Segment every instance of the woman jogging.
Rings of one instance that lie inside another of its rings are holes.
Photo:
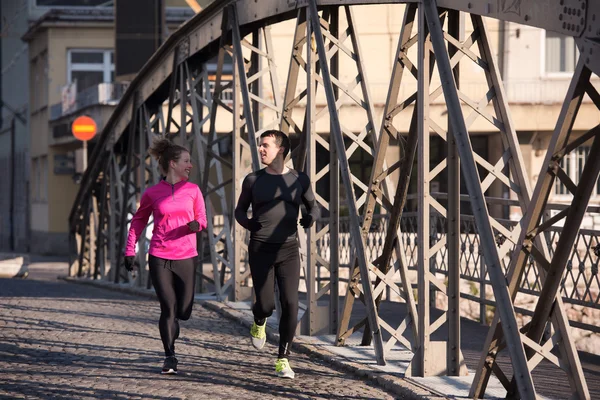
[[[155,141],[149,152],[157,160],[165,178],[145,191],[142,196],[139,207],[132,219],[125,251],[125,267],[132,272],[135,258],[135,246],[147,224],[149,217],[153,213],[154,225],[149,251],[149,268],[150,276],[161,306],[159,329],[164,348],[165,358],[161,374],[177,374],[177,364],[174,344],[179,335],[179,320],[189,320],[192,310],[195,285],[195,268],[197,256],[196,233],[206,228],[207,223],[204,199],[198,186],[188,181],[192,167],[189,151],[184,147],[174,144],[167,139]]]

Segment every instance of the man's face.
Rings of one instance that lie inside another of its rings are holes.
[[[259,153],[261,160],[262,164],[269,166],[275,159],[279,154],[283,154],[283,147],[278,146],[275,141],[275,138],[271,136],[266,136],[268,137],[261,138],[259,146]]]

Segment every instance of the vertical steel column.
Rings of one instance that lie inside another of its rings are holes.
[[[431,368],[435,365],[435,353],[427,351],[431,348],[430,333],[430,297],[431,275],[429,265],[430,247],[429,243],[430,235],[431,206],[430,185],[430,159],[429,155],[430,143],[429,110],[429,81],[426,69],[430,62],[431,52],[431,44],[427,27],[424,9],[421,5],[418,9],[418,87],[417,91],[418,97],[416,106],[418,111],[418,202],[419,206],[418,221],[418,319],[419,345],[413,361],[413,366],[411,373],[420,376],[428,376],[438,373]],[[437,21],[437,9],[435,13]]]
[[[460,290],[460,164],[458,154],[451,124],[448,124],[449,135],[447,137],[447,164],[448,186],[447,221],[448,281],[447,295],[448,299],[448,337],[446,355],[447,375],[452,376],[466,375],[466,366],[463,366],[461,374],[461,357]],[[464,27],[462,15],[457,11],[448,11],[448,34],[463,43]],[[460,80],[460,63],[456,63],[453,69],[454,78],[458,89]],[[458,49],[449,43],[448,50],[450,60],[457,53]]]
[[[90,216],[90,204],[88,200],[84,202],[83,218],[78,223],[79,237],[77,237],[77,243],[79,247],[79,254],[77,268],[77,277],[82,277],[84,270],[84,261],[86,258],[87,251],[86,248],[88,227],[88,223]]]
[[[178,66],[179,62],[179,54],[178,47],[176,47],[173,52],[173,59],[172,70],[169,85],[170,89],[169,90],[168,106],[167,117],[165,128],[165,134],[167,137],[170,135],[172,119],[172,115],[177,101],[176,97],[177,85],[177,77],[179,70]]]
[[[314,49],[309,45],[314,33],[314,27],[311,20],[306,25],[306,35],[309,39],[306,48],[306,88],[307,92],[306,101],[306,130],[305,134],[306,140],[306,160],[305,171],[311,179],[311,185],[316,184],[313,181],[316,174],[316,104],[315,100],[317,89],[316,71],[317,59]],[[316,285],[317,253],[317,245],[315,240],[316,226],[314,225],[308,230],[306,252],[306,266],[304,271],[304,275],[306,286],[306,304],[308,316],[307,320],[306,329],[301,333],[311,335],[317,323],[316,318],[317,308],[315,292]]]
[[[91,277],[93,273],[93,268],[96,264],[96,259],[98,247],[98,237],[99,239],[98,231],[100,224],[99,225],[98,204],[98,184],[97,181],[95,186],[94,191],[90,197],[91,208],[91,212],[89,220],[89,237],[88,252],[89,256],[88,260],[89,264],[88,263],[87,278]]]
[[[452,73],[450,62],[444,43],[444,39],[437,13],[437,8],[435,0],[423,0],[423,6],[435,53],[445,98],[448,105],[450,123],[453,128],[458,150],[461,160],[461,167],[470,198],[476,223],[478,227],[484,256],[489,268],[490,276],[503,328],[520,394],[523,399],[536,399],[536,393],[526,359],[511,298],[505,283],[505,279],[495,242],[489,215],[485,201],[471,145]]]
[[[127,145],[126,149],[127,153],[125,161],[126,165],[125,173],[122,177],[123,184],[121,201],[120,205],[121,211],[119,226],[118,244],[117,263],[115,267],[115,283],[119,283],[121,270],[120,269],[124,255],[121,249],[124,245],[127,232],[127,216],[129,209],[129,200],[131,195],[130,188],[132,164],[134,156],[135,138],[137,130],[137,113],[138,93],[135,93],[132,100],[131,118],[129,124],[129,130],[127,140]]]
[[[107,214],[111,212],[108,209],[108,189],[110,185],[109,182],[110,158],[107,157],[104,162],[104,166],[102,169],[102,173],[100,199],[100,211],[98,229],[98,240],[96,260],[93,279],[98,279],[105,278],[106,266],[106,248],[108,241],[107,239],[111,237],[107,235],[108,224],[107,223]]]
[[[106,277],[111,281],[115,281],[116,271],[116,266],[118,262],[118,249],[119,244],[113,242],[113,240],[118,234],[116,226],[117,226],[118,201],[117,199],[119,195],[118,185],[120,181],[118,175],[118,167],[113,149],[111,149],[108,157],[109,161],[110,179],[109,183],[110,185],[109,217],[108,234],[109,239],[107,243],[109,247],[110,270],[106,272]]]
[[[242,159],[244,152],[243,125],[240,115],[240,96],[241,89],[239,76],[240,74],[239,69],[233,68],[233,111],[232,115],[233,119],[233,133],[232,148],[233,166],[232,170],[233,182],[233,194],[231,208],[235,209],[236,204],[241,192],[241,186],[245,173],[245,169],[242,164]],[[242,297],[242,285],[244,276],[241,269],[242,259],[242,247],[247,252],[247,246],[244,239],[247,234],[244,228],[234,222],[233,225],[233,248],[234,252],[233,263],[233,281],[234,289],[230,294],[230,299],[234,301],[239,301]],[[239,55],[236,53],[232,53],[232,63],[237,65]],[[224,13],[224,19],[228,18]],[[225,35],[225,29],[221,35]],[[216,280],[219,275],[215,275]]]
[[[360,270],[363,277],[369,277],[369,267],[366,262],[365,244],[360,232],[358,212],[351,179],[346,152],[338,150],[345,148],[333,90],[329,67],[326,62],[327,58],[317,7],[315,0],[310,0],[309,5],[310,19],[315,35],[317,50],[321,64],[323,83],[330,114],[332,130],[331,134],[336,142],[339,157],[341,174],[347,197],[349,209],[351,234],[359,260]],[[385,365],[382,337],[369,279],[363,279],[363,289],[368,309],[368,318],[369,326],[373,333],[375,354],[378,364]]]
[[[331,72],[333,77],[338,78],[338,53],[333,49],[327,59],[323,60],[318,56],[312,41],[315,34],[313,26],[309,20],[307,27],[306,36],[312,39],[306,45],[307,106],[305,117],[304,126],[306,133],[301,137],[300,146],[306,146],[298,151],[297,156],[302,157],[306,153],[306,166],[305,171],[309,176],[319,205],[330,211],[330,215],[334,220],[327,226],[317,230],[317,225],[313,225],[308,231],[307,238],[305,281],[307,289],[307,316],[301,330],[305,334],[312,335],[326,331],[331,332],[336,329],[337,319],[338,290],[337,271],[337,248],[331,241],[339,240],[337,234],[339,227],[339,216],[338,205],[339,187],[334,176],[338,169],[332,167],[331,160],[336,153],[332,151],[332,146],[327,140],[323,133],[318,133],[316,129],[317,120],[323,116],[323,112],[316,113],[316,96],[318,84],[318,75],[323,63],[331,62]],[[338,29],[339,19],[337,7],[326,8],[321,19],[328,28],[328,32],[333,38],[339,35]],[[328,171],[330,178],[330,200],[328,204],[316,190],[319,177],[324,177]],[[328,263],[318,252],[317,242],[328,230],[330,234],[330,255]],[[329,150],[330,164],[317,171],[317,143]],[[323,268],[329,269],[329,282],[323,285],[320,279]],[[320,301],[328,291],[330,296],[327,306],[319,305]],[[303,243],[304,230],[299,231],[300,244]],[[298,167],[304,165],[304,159],[300,157]],[[329,24],[324,19],[325,15],[329,17]],[[334,46],[331,42],[329,46],[331,50]],[[334,87],[336,100],[338,94]],[[332,270],[331,263],[336,269]],[[300,249],[303,254],[305,249]]]
[[[246,74],[246,70],[237,16],[236,5],[228,7],[227,17],[227,26],[232,30],[232,40],[234,72],[234,108],[233,112],[234,124],[234,155],[234,191],[233,206],[234,208],[241,191],[241,184],[247,170],[242,165],[243,149],[249,150],[251,158],[251,170],[257,171],[260,167],[256,139],[255,123],[253,118]],[[235,288],[233,295],[235,300],[241,299],[241,284],[249,275],[249,267],[243,275],[241,269],[241,246],[246,247],[244,238],[247,233],[241,226],[235,223],[235,238],[234,249],[235,253],[234,264]],[[247,133],[247,140],[243,139],[242,132],[245,126]],[[243,111],[240,116],[240,107]],[[243,116],[243,120],[239,117]]]
[[[141,204],[141,198],[149,183],[147,180],[146,164],[145,160],[147,156],[148,147],[153,144],[148,140],[146,132],[147,129],[145,121],[145,108],[143,104],[137,113],[136,117],[138,120],[137,126],[139,131],[138,148],[139,161],[137,179],[139,187],[139,192],[136,192],[136,204]],[[146,282],[149,277],[149,273],[147,273],[147,254],[146,247],[149,242],[146,237],[147,233],[147,227],[145,227],[138,241],[138,246],[137,259],[139,267],[136,278],[135,277],[137,286],[144,287]]]
[[[329,272],[329,280],[330,284],[329,293],[329,334],[337,334],[338,330],[339,312],[339,232],[340,221],[339,204],[339,197],[340,191],[338,151],[343,151],[346,149],[337,149],[335,141],[330,141],[329,146],[330,157],[329,162],[329,239],[330,249]],[[339,7],[330,7],[330,21],[329,30],[334,37],[339,37]],[[338,79],[340,78],[339,69],[339,52],[337,52],[331,57],[330,66],[330,73]],[[337,86],[333,87],[336,102],[339,98],[339,90]]]
[[[402,241],[398,239],[398,228],[405,201],[416,149],[416,107],[413,111],[413,116],[405,151],[405,157],[400,163],[386,169],[385,164],[387,149],[391,138],[399,135],[393,125],[394,116],[406,108],[415,101],[416,93],[404,102],[400,103],[398,97],[405,67],[416,75],[416,70],[406,55],[414,41],[411,37],[416,11],[416,4],[410,4],[406,8],[392,72],[380,135],[375,148],[375,158],[367,192],[362,224],[362,234],[366,238],[370,230],[375,204],[379,203],[391,214],[382,254],[378,262],[378,268],[385,276],[378,275],[374,289],[374,295],[377,296],[376,306],[378,306],[385,287],[397,293],[407,301],[409,313],[398,329],[393,328],[380,318],[381,326],[392,335],[385,347],[386,351],[398,341],[402,342],[407,348],[413,348],[417,340],[416,327],[417,313],[411,286],[407,274],[407,268]],[[345,301],[344,310],[337,338],[337,344],[342,345],[345,339],[364,324],[364,320],[352,328],[348,328],[352,309],[358,289],[359,271],[358,264],[354,262],[354,269],[351,273]],[[400,165],[400,177],[392,209],[390,209],[389,193],[391,189],[386,182],[392,172]],[[388,272],[393,274],[399,269],[403,292],[398,292],[395,282],[388,280]],[[409,324],[412,328],[412,344],[402,337],[403,330],[407,329]],[[370,344],[371,337],[367,329],[363,335],[363,344]],[[390,262],[395,249],[397,261],[390,271]]]
[[[306,121],[305,125],[307,129],[305,133],[306,141],[306,160],[305,171],[311,179],[311,184],[315,186],[314,178],[316,175],[316,142],[317,138],[316,127],[316,81],[317,75],[315,70],[317,62],[316,54],[310,43],[312,36],[318,34],[314,30],[313,20],[309,20],[306,26],[307,28],[306,35],[309,39],[306,48],[306,72],[307,86]],[[307,299],[306,303],[308,318],[306,318],[307,323],[303,333],[304,334],[312,335],[317,323],[316,285],[317,251],[315,236],[316,236],[316,227],[314,224],[308,231],[307,238],[305,276]],[[320,60],[321,62],[326,63],[326,60]]]
[[[208,86],[206,91],[208,100],[210,125],[206,148],[205,162],[202,187],[208,207],[214,211],[213,199],[215,192],[218,197],[224,224],[219,234],[215,233],[212,218],[208,221],[209,235],[209,241],[211,249],[211,260],[213,264],[213,279],[216,290],[218,296],[225,297],[229,291],[230,299],[240,300],[243,296],[241,286],[245,276],[241,272],[243,236],[243,231],[230,216],[238,197],[243,170],[240,165],[241,159],[240,139],[238,135],[239,113],[239,98],[238,87],[234,86],[233,90],[234,96],[232,109],[225,105],[221,98],[224,88],[234,85],[235,79],[226,85],[222,84],[226,50],[227,46],[226,41],[228,29],[228,9],[223,10],[222,31],[217,59],[217,67],[213,93],[211,94]],[[219,141],[216,126],[218,111],[222,108],[231,113],[233,129],[231,133],[226,136],[231,139],[232,149],[232,162],[221,157],[218,145]],[[224,185],[222,169],[223,164],[230,168],[232,178],[231,197],[228,201],[223,187],[216,189],[220,184]],[[216,246],[223,236],[225,237],[227,259],[215,253]],[[223,276],[228,269],[232,276],[226,285],[221,286],[221,275],[223,270]],[[215,165],[217,173],[217,182],[211,184],[210,177],[211,165]],[[220,259],[222,263],[221,269],[216,261],[216,257]],[[235,64],[235,54],[232,60]],[[237,76],[234,68],[233,75]]]

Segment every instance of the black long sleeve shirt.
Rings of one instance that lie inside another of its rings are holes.
[[[319,209],[316,204],[315,197],[311,187],[309,177],[304,173],[292,170],[280,175],[269,174],[266,170],[262,170],[251,173],[243,180],[242,191],[235,210],[235,218],[244,228],[249,229],[251,225],[247,216],[248,209],[252,204],[252,218],[260,224],[260,229],[251,233],[251,239],[263,242],[274,243],[284,243],[289,241],[296,240],[298,225],[298,216],[300,207],[303,203],[308,213],[312,217],[312,221],[317,221]]]

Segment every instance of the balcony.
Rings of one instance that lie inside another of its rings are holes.
[[[78,142],[71,134],[71,125],[74,119],[80,115],[85,114],[93,118],[97,125],[98,132],[101,132],[105,124],[108,120],[128,87],[128,83],[103,83],[84,90],[78,93],[62,103],[51,106],[49,120],[50,130],[49,145],[70,145]]]
[[[67,104],[59,103],[51,106],[49,120],[51,122],[66,116],[78,113],[81,110],[93,106],[101,105],[116,106],[128,87],[129,83],[124,83],[116,82],[114,83],[102,83],[84,90],[76,94],[74,99]]]

